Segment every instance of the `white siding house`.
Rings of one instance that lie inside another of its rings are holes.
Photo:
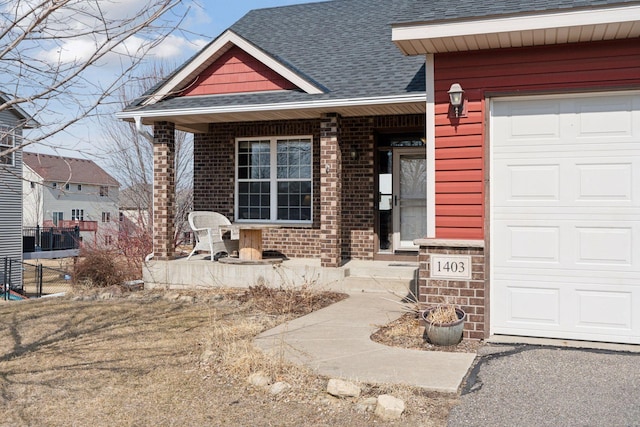
[[[109,246],[117,240],[119,213],[118,205],[119,195],[119,183],[110,175],[91,160],[24,152],[23,186],[24,212],[24,226],[57,227],[80,226],[80,235],[84,244],[94,244],[100,247]]]
[[[0,156],[0,279],[5,283],[10,280],[14,284],[22,284],[22,268],[11,268],[11,273],[4,277],[5,259],[9,259],[15,262],[22,261],[22,197],[21,186],[22,164],[22,150],[10,151],[20,144],[23,128],[33,128],[39,124],[17,106],[0,112],[0,153],[7,153]],[[9,101],[4,94],[0,94],[0,104]]]

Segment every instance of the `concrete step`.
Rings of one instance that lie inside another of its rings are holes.
[[[410,262],[376,261],[348,261],[342,268],[346,270],[345,275],[352,277],[368,277],[379,278],[400,279],[415,280],[418,276],[418,264]]]
[[[409,296],[413,292],[415,295],[416,285],[414,279],[405,279],[378,277],[360,277],[348,276],[331,287],[342,292],[375,292],[386,293],[390,295],[394,295],[399,298],[403,298]]]

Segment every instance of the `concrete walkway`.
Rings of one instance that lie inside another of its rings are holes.
[[[475,359],[476,354],[412,350],[386,346],[372,341],[369,336],[381,326],[399,317],[403,312],[401,306],[388,299],[396,299],[392,294],[377,292],[350,293],[347,299],[262,333],[256,340],[256,346],[274,355],[282,355],[291,362],[305,365],[321,375],[369,383],[393,383],[415,386],[434,391],[456,393]]]

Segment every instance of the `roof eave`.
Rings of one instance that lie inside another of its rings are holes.
[[[405,55],[414,55],[469,51],[487,49],[534,46],[633,38],[640,37],[640,6],[636,4],[606,8],[588,9],[484,18],[446,21],[395,24],[392,29],[392,40]]]
[[[307,102],[269,103],[262,104],[224,105],[209,107],[157,110],[133,110],[116,113],[117,118],[133,121],[139,117],[143,124],[150,125],[157,121],[165,120],[174,122],[177,128],[191,132],[207,132],[208,123],[271,120],[287,120],[317,118],[323,113],[333,112],[347,116],[386,114],[417,114],[425,112],[426,92],[415,92],[407,95],[342,99],[338,100],[323,100]]]

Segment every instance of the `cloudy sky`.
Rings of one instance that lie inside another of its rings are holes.
[[[182,30],[176,32],[167,38],[148,55],[149,61],[156,60],[175,67],[183,62],[249,11],[255,9],[313,2],[318,0],[187,0],[182,2],[184,7],[188,7],[188,13],[181,25]],[[52,154],[57,153],[65,156],[90,158],[104,164],[100,158],[92,158],[96,153],[95,147],[104,146],[104,139],[99,127],[92,120],[85,120],[50,138],[46,144],[32,145],[26,150]],[[91,46],[95,41],[90,39],[90,34],[86,40],[75,36],[67,41],[58,41],[57,46],[41,54],[42,61],[71,61],[82,57],[91,50]],[[133,37],[119,44],[104,60],[105,65],[92,76],[96,82],[101,80],[100,73],[113,73],[109,66],[118,55],[126,51],[134,51],[143,40]],[[142,0],[104,0],[105,12],[114,17],[121,17],[133,13]],[[177,18],[181,11],[177,11],[167,18]]]

